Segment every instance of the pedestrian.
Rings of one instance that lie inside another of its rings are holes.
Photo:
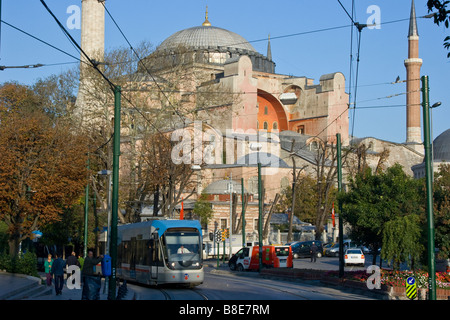
[[[81,270],[83,269],[84,259],[81,254],[78,259],[78,262]]]
[[[316,257],[318,248],[315,243],[316,242],[312,242],[312,244],[310,248],[311,260],[311,262],[316,262]]]
[[[85,257],[82,271],[83,285],[82,296],[82,300],[99,300],[100,291],[101,285],[101,277],[94,272],[95,266],[103,260],[103,254],[96,258],[94,258],[93,250],[89,248],[87,257]]]
[[[75,252],[72,252],[70,256],[68,257],[66,261],[66,265],[67,279],[69,280],[70,277],[76,272],[76,268],[74,268],[70,269],[71,266],[77,266],[79,270],[80,264],[76,256]]]
[[[61,257],[60,255],[56,253],[55,256],[56,259],[53,263],[51,270],[52,275],[54,275],[55,285],[55,289],[56,295],[61,295],[64,284],[64,270],[65,262]]]
[[[67,258],[66,265],[68,267],[72,265],[76,265],[76,266],[80,267],[80,263],[77,258],[75,252],[72,252],[70,256]]]
[[[48,257],[46,261],[45,259],[44,265],[46,277],[46,282],[47,286],[51,286],[52,284],[52,277],[51,270],[53,262],[52,255],[48,253]]]

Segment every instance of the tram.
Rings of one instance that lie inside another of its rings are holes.
[[[118,250],[117,277],[137,282],[151,285],[170,284],[180,284],[192,287],[204,283],[204,274],[202,256],[202,230],[199,222],[195,220],[150,220],[148,221],[118,226]]]

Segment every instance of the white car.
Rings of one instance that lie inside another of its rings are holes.
[[[357,248],[351,248],[346,250],[344,256],[344,260],[345,266],[346,266],[350,264],[354,264],[364,266],[365,262],[365,257],[361,249]]]

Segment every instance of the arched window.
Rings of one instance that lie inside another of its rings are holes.
[[[264,108],[264,114],[267,115],[268,113],[268,108],[266,105]]]
[[[277,130],[278,128],[278,123],[275,121],[273,124],[272,128],[273,130]]]
[[[268,123],[265,121],[263,125],[263,129],[266,130],[268,130]]]

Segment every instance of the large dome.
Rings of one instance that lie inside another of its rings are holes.
[[[198,66],[212,65],[216,68],[223,68],[228,61],[235,61],[239,57],[244,55],[249,57],[252,63],[253,70],[262,72],[275,73],[275,64],[272,60],[270,45],[270,40],[268,44],[267,56],[265,56],[255,50],[255,49],[248,41],[238,34],[222,28],[211,26],[206,13],[206,21],[200,26],[184,29],[173,34],[162,42],[156,49],[146,62],[148,68],[156,72],[164,69],[171,68],[176,65],[187,65]]]
[[[445,161],[450,162],[450,129],[448,129],[438,136],[433,142],[433,157],[435,161]]]
[[[241,36],[233,32],[221,28],[210,26],[198,26],[179,31],[169,37],[161,43],[157,50],[167,50],[174,49],[180,46],[184,46],[189,48],[193,48],[219,49],[224,50],[231,48],[251,51],[256,52],[253,46]]]

